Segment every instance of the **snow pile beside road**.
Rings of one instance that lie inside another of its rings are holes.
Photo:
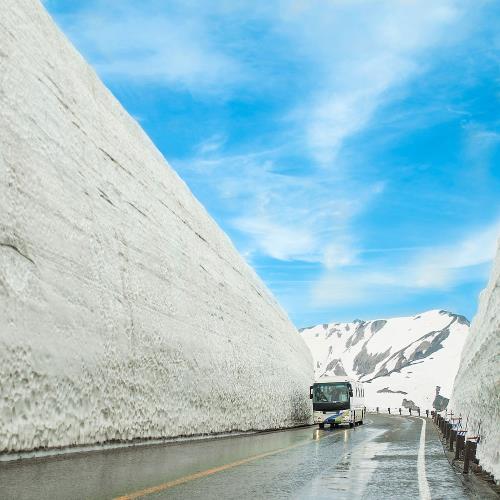
[[[476,435],[479,429],[481,439],[477,451],[481,466],[493,474],[497,480],[500,479],[500,246],[499,246],[491,276],[487,288],[481,293],[478,311],[472,322],[469,339],[463,349],[459,368],[454,385],[452,398],[449,406],[455,415],[462,415],[464,424],[467,421],[468,435]]]
[[[385,408],[391,407],[431,409],[436,405],[445,405],[451,393],[454,378],[458,368],[459,357],[469,329],[467,318],[445,311],[432,310],[416,316],[366,321],[356,320],[350,323],[330,323],[302,329],[301,333],[312,353],[315,365],[315,375],[317,380],[324,376],[346,375],[366,383],[365,392],[367,406]],[[436,398],[436,387],[441,388]]]
[[[128,115],[56,27],[38,0],[5,0],[0,11],[0,285],[0,452],[125,440],[284,427],[307,423],[312,416],[308,388],[313,379],[312,361],[308,349],[279,305],[133,119]]]

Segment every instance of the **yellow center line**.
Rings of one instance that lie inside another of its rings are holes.
[[[307,444],[311,444],[311,441],[305,441],[293,445],[253,456],[220,466],[202,471],[154,486],[117,497],[113,500],[132,500],[149,495],[154,494],[191,481],[209,476],[259,459],[296,448]],[[339,434],[340,433],[329,433],[315,440],[316,441]]]

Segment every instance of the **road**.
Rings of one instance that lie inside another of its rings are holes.
[[[432,421],[408,416],[367,415],[365,425],[352,429],[319,430],[314,427],[225,438],[126,448],[7,463],[0,463],[0,499],[110,499],[114,498],[183,499],[333,499],[448,499],[459,500],[469,498],[459,478],[449,467]]]

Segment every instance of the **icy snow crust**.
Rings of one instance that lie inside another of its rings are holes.
[[[122,440],[277,428],[309,423],[312,412],[307,390],[313,379],[312,361],[308,349],[279,305],[132,118],[128,115],[56,27],[37,0],[4,0],[0,12],[0,451],[4,452]]]
[[[481,437],[477,450],[481,466],[493,474],[498,481],[500,477],[500,244],[499,246],[489,282],[486,289],[481,293],[478,311],[472,322],[469,339],[462,352],[459,369],[454,384],[452,398],[448,406],[455,416],[461,415],[463,419],[463,424],[467,423],[468,436],[477,435],[478,429]]]
[[[432,410],[437,386],[441,386],[440,395],[450,398],[454,378],[458,368],[460,354],[468,333],[468,322],[464,317],[444,311],[432,310],[416,316],[366,321],[356,320],[350,323],[331,323],[303,329],[301,333],[313,355],[316,379],[336,375],[345,375],[367,383],[365,387],[366,406],[373,408],[404,408],[404,399],[411,401],[423,410],[427,409]]]

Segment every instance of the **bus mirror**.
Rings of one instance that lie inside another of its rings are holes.
[[[313,390],[313,386],[310,386],[309,398],[312,399],[313,399],[313,395],[312,390]]]
[[[349,396],[352,397],[353,396],[353,392],[352,388],[349,388]]]

